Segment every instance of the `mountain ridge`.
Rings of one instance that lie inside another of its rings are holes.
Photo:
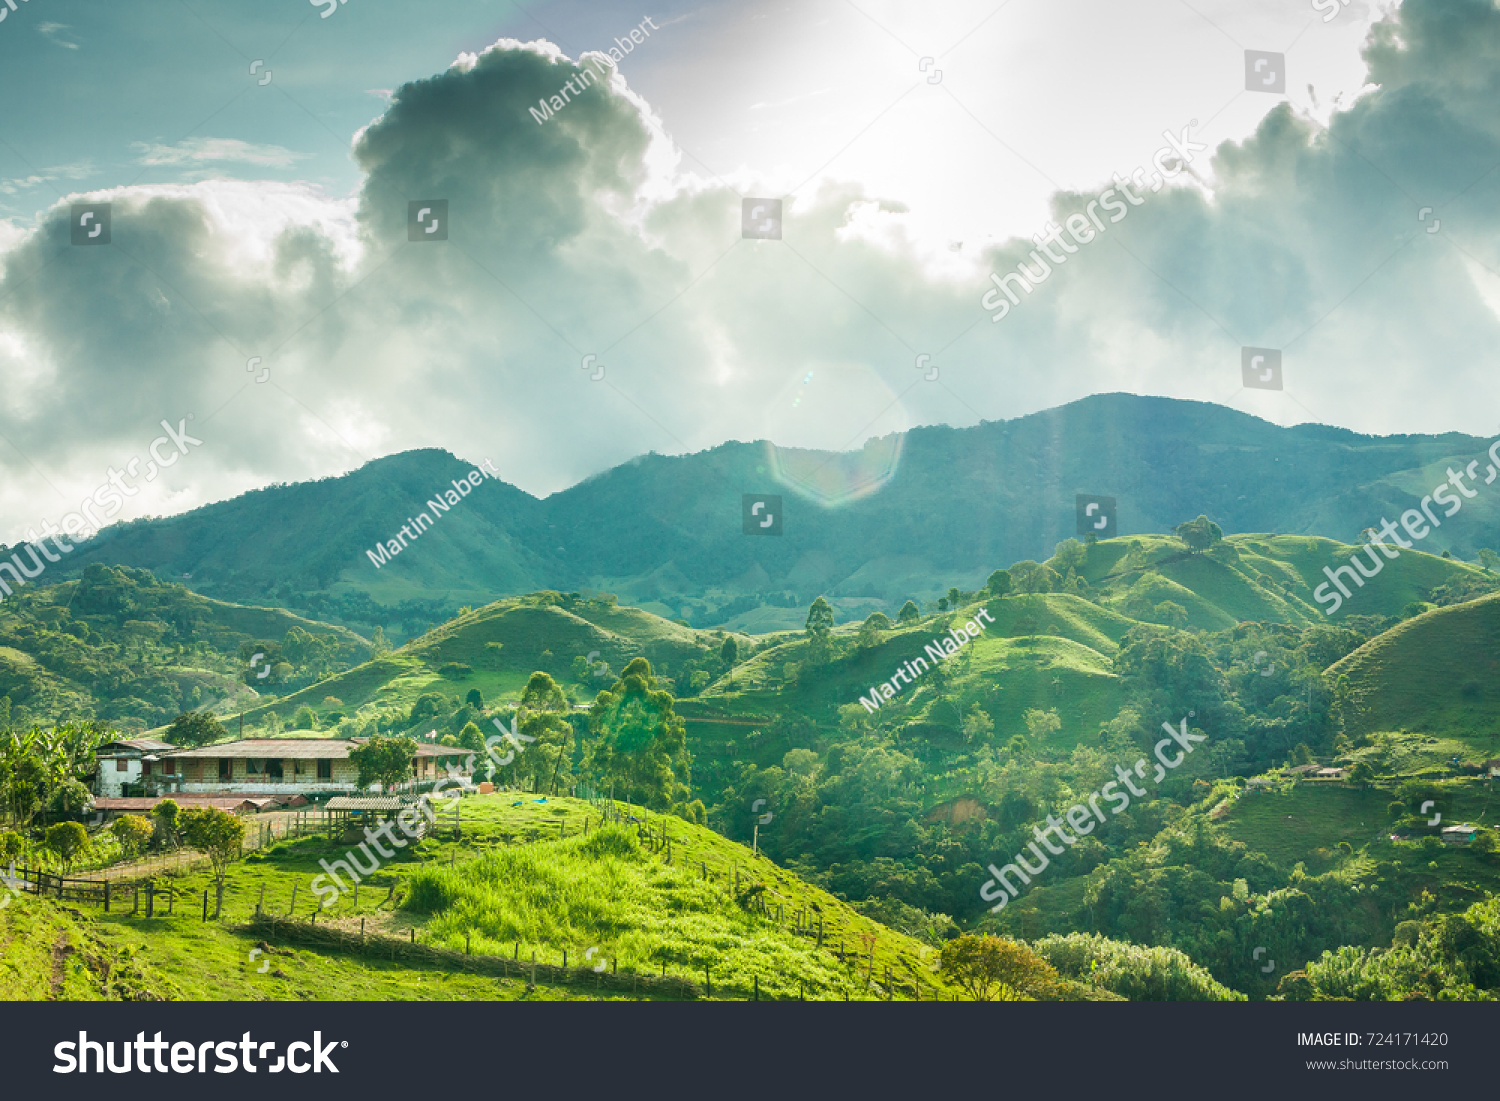
[[[173,517],[115,524],[56,568],[63,577],[95,561],[146,568],[220,599],[267,599],[326,620],[368,624],[405,622],[411,635],[460,607],[543,589],[607,590],[673,617],[708,626],[777,600],[799,605],[819,591],[872,609],[979,583],[988,570],[1022,559],[1045,559],[1057,542],[1074,534],[1074,496],[1083,493],[1116,498],[1120,535],[1161,533],[1202,512],[1226,531],[1317,535],[1348,542],[1411,496],[1402,483],[1482,451],[1483,441],[1458,433],[1375,437],[1316,423],[1285,428],[1214,403],[1114,393],[1093,395],[1054,409],[968,427],[926,426],[840,454],[733,440],[690,455],[643,454],[542,499],[496,477],[484,480],[401,554],[377,569],[364,552],[392,538],[427,500],[473,469],[440,448],[394,453],[339,477],[259,489]],[[1429,548],[1470,557],[1500,533],[1500,506],[1482,498],[1466,507],[1464,523],[1434,531]],[[740,513],[745,494],[782,497],[783,537],[746,537]]]

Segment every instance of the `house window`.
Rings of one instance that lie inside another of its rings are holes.
[[[128,765],[126,759],[122,758],[115,758],[115,770],[118,772],[128,771]]]
[[[294,775],[299,776],[305,774],[304,762],[300,759],[294,759]]]
[[[142,761],[142,775],[143,777],[151,775],[151,761]]]
[[[328,759],[319,759],[317,762],[317,779],[322,780],[331,780],[332,776],[332,761]]]
[[[163,762],[163,773],[166,775],[175,775],[176,771],[175,766],[175,761],[171,760],[167,760]]]
[[[279,759],[270,759],[265,762],[265,772],[268,779],[279,781],[284,778],[283,760]]]
[[[230,782],[232,778],[232,759],[226,759],[222,758],[218,760],[218,777],[221,782]]]
[[[264,770],[264,761],[260,759],[246,759],[246,772],[247,776],[255,776],[263,774]]]

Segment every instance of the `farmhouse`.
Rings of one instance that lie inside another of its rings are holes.
[[[357,769],[348,755],[360,742],[340,739],[276,739],[243,740],[189,749],[173,749],[163,754],[155,769],[150,761],[144,762],[146,782],[157,788],[191,794],[220,795],[302,795],[352,793],[357,792]],[[462,748],[419,743],[413,763],[413,786],[426,786],[448,776],[448,768],[462,769],[473,752]]]
[[[1466,824],[1458,824],[1444,827],[1441,832],[1442,839],[1445,844],[1456,845],[1466,844],[1473,841],[1479,831],[1479,827]]]
[[[98,767],[95,793],[101,796],[117,797],[123,795],[126,786],[140,784],[143,770],[150,767],[148,756],[154,761],[159,753],[172,751],[177,748],[168,743],[148,738],[115,740],[99,747],[96,752]]]

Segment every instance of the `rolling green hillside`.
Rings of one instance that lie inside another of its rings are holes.
[[[635,608],[621,607],[613,599],[544,592],[504,600],[461,615],[395,651],[245,713],[247,724],[261,724],[272,714],[285,721],[306,705],[323,716],[336,712],[362,722],[377,714],[406,713],[425,692],[458,699],[477,689],[485,701],[502,702],[515,699],[533,671],[544,670],[569,687],[574,701],[587,702],[633,657],[645,656],[658,668],[687,679],[698,665],[720,669],[719,652],[727,633],[694,630]],[[755,642],[747,636],[735,636],[747,652]]]
[[[1500,729],[1500,593],[1457,606],[1434,609],[1402,623],[1365,644],[1328,669],[1331,677],[1346,678],[1349,696],[1346,725],[1351,733],[1405,730],[1458,735],[1495,750],[1494,737]]]
[[[237,605],[207,598],[176,584],[161,582],[144,570],[118,570],[96,565],[76,579],[45,587],[21,589],[0,603],[0,726],[94,718],[124,730],[139,731],[164,724],[186,709],[218,708],[224,711],[319,678],[328,672],[365,659],[371,644],[348,629],[315,622],[280,609]],[[275,653],[280,664],[275,675],[262,682],[249,675],[249,659],[255,651]],[[282,643],[296,661],[281,661]]]
[[[623,600],[693,624],[759,631],[795,627],[787,611],[825,593],[855,616],[914,597],[929,602],[952,586],[975,588],[996,565],[1043,556],[1075,530],[1075,494],[1106,494],[1117,498],[1119,531],[1128,537],[1158,535],[1202,512],[1230,533],[1259,531],[1348,540],[1419,501],[1446,468],[1483,454],[1484,441],[1457,434],[1379,438],[1314,424],[1282,428],[1221,405],[1104,393],[1024,417],[963,428],[923,427],[847,454],[805,452],[764,442],[730,443],[690,456],[643,455],[542,500],[488,477],[395,558],[377,568],[366,555],[474,467],[442,451],[424,450],[384,457],[339,478],[266,488],[177,517],[115,525],[54,569],[75,571],[95,562],[145,567],[222,599],[275,603],[329,622],[346,622],[408,638],[449,617],[457,608],[545,587],[616,592]],[[1248,564],[1300,589],[1226,592],[1209,604],[1233,617],[1284,620],[1315,607],[1300,587],[1318,584],[1322,565],[1275,548]],[[1444,524],[1423,541],[1422,550],[1469,558],[1500,543],[1500,492],[1468,502],[1461,522]],[[742,496],[778,494],[784,500],[785,535],[747,539],[742,528]],[[1185,560],[1180,569],[1164,567],[1142,597],[1156,603],[1215,584],[1204,562]],[[1403,607],[1399,584],[1365,596],[1374,615]],[[839,470],[833,485],[813,495],[791,470]],[[1209,629],[1225,626],[1214,610],[1190,601],[1188,624]]]

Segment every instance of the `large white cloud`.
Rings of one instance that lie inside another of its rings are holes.
[[[938,250],[909,231],[900,196],[872,195],[856,182],[829,184],[788,204],[782,242],[740,238],[740,193],[680,160],[650,107],[616,76],[596,83],[541,125],[526,110],[598,63],[570,60],[549,44],[503,41],[440,74],[396,88],[384,113],[352,139],[364,184],[352,199],[332,198],[311,185],[211,179],[185,185],[124,187],[86,197],[114,202],[113,245],[81,249],[68,245],[68,205],[60,202],[29,235],[0,237],[0,537],[13,538],[43,516],[56,517],[188,412],[205,445],[131,501],[129,515],[173,511],[267,482],[333,474],[390,451],[432,445],[495,462],[506,479],[546,493],[645,450],[676,451],[766,435],[787,446],[842,448],[905,424],[1012,416],[1106,389],[1229,402],[1282,423],[1313,419],[1373,431],[1493,430],[1497,247],[1500,14],[1482,0],[1411,0],[1375,31],[1366,55],[1375,89],[1333,118],[1329,130],[1278,107],[1247,142],[1224,144],[1195,164],[1206,184],[1165,188],[1071,258],[997,325],[980,306],[988,272],[1012,269],[1033,247],[1014,240],[981,256]],[[1239,346],[1285,347],[1285,393],[1240,391]],[[447,242],[407,241],[407,202],[446,199],[451,223]],[[1059,220],[1094,195],[1057,195]],[[932,382],[915,365],[923,353],[941,368]],[[580,365],[589,354],[605,367],[600,382]]]

